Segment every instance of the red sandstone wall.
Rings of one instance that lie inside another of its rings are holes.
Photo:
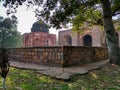
[[[55,46],[56,44],[56,35],[54,34],[50,34],[42,32],[31,32],[33,33],[24,34],[23,37],[23,47],[32,47],[45,46]]]

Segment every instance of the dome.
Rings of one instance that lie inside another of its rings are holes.
[[[32,25],[31,32],[44,32],[49,33],[49,30],[47,24],[46,24],[42,21],[40,20],[36,22]]]

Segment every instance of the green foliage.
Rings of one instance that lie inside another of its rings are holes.
[[[12,18],[2,18],[1,16],[0,23],[0,47],[20,47],[22,44],[22,39],[20,34],[17,30],[17,19],[15,17],[11,19]]]
[[[111,4],[113,15],[114,16],[118,15],[120,12],[120,0],[112,0],[111,3],[113,4]]]
[[[14,0],[7,2],[9,1],[5,0],[4,3],[4,5],[5,7],[9,7],[8,12],[8,14],[16,12],[19,5],[21,5],[25,2],[26,2],[26,6],[30,7],[28,6],[32,5],[32,6],[36,5],[40,7],[42,7],[42,9],[39,9],[39,8],[35,10],[36,17],[37,17],[42,20],[47,22],[50,26],[58,28],[60,28],[67,25],[67,23],[71,23],[70,22],[74,24],[73,27],[74,30],[78,30],[80,26],[84,24],[84,22],[90,23],[88,24],[91,25],[92,24],[103,25],[102,16],[102,11],[101,13],[102,8],[101,6],[101,2],[103,2],[103,0],[44,0],[29,0],[31,1],[25,0]],[[114,16],[120,14],[120,0],[110,0],[112,12],[113,17]],[[15,9],[12,9],[13,8]]]
[[[95,9],[96,8],[90,8],[92,9],[84,10],[84,11],[81,9],[78,10],[78,13],[76,13],[76,17],[72,20],[73,26],[73,30],[76,31],[80,31],[80,28],[79,27],[87,26],[88,28],[88,26],[97,25],[102,25],[103,23],[101,19],[102,19],[102,16],[100,11]]]
[[[120,20],[113,20],[114,25],[116,30],[120,30]]]
[[[42,0],[11,0],[13,1],[4,0],[4,5],[5,7],[9,7],[8,11],[7,9],[7,14],[14,13],[17,11],[18,6],[22,5],[25,1],[26,2],[26,6],[28,6],[28,7],[32,5],[32,6],[36,5],[37,6],[42,7],[42,9],[39,9],[39,8],[35,10],[36,17],[38,17],[40,19],[45,21],[51,25],[49,26],[57,27],[55,28],[60,28],[68,23],[70,23],[74,18],[74,22],[72,23],[77,22],[78,24],[74,28],[78,29],[79,25],[83,25],[80,23],[82,23],[87,20],[87,22],[94,24],[98,24],[102,25],[103,24],[102,19],[102,15],[101,11],[102,7],[101,6],[101,2],[103,2],[103,0],[44,0],[46,1]],[[112,11],[112,15],[115,16],[120,14],[120,0],[110,0],[111,7]]]

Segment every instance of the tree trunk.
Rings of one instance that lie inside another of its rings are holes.
[[[113,25],[112,18],[112,13],[109,0],[101,0],[103,12],[103,19],[104,29],[106,33],[106,40],[109,54],[109,58],[110,62],[109,60],[110,63],[120,65],[120,61],[119,46],[119,42],[118,37],[115,31],[115,29]]]
[[[6,88],[5,84],[6,78],[2,78],[2,89],[5,90],[6,90]]]

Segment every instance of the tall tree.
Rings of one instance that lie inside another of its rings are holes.
[[[119,45],[119,41],[117,35],[115,31],[115,29],[113,25],[112,18],[112,13],[109,0],[101,0],[102,4],[103,12],[103,17],[104,29],[106,33],[106,37],[107,45],[109,53],[110,63],[119,64],[120,66],[120,58]]]
[[[17,18],[14,16],[12,16],[12,19],[8,18],[6,18],[0,17],[0,48],[1,46],[0,53],[1,51],[0,55],[1,53],[0,63],[1,73],[0,71],[2,78],[2,82],[3,90],[6,90],[5,83],[7,74],[9,70],[9,65],[10,67],[9,62],[9,61],[6,51],[6,49],[4,48],[9,47],[15,47],[19,45],[17,45],[18,43],[21,44],[19,43],[20,41],[21,40],[22,40],[20,36],[20,34],[17,30]]]
[[[83,23],[84,21],[89,22],[91,22],[95,24],[99,24],[104,26],[104,29],[106,33],[106,37],[108,49],[109,53],[110,63],[112,63],[120,65],[120,56],[118,51],[119,49],[118,42],[118,38],[115,32],[115,30],[112,21],[112,16],[115,16],[120,14],[120,0],[5,0],[4,6],[6,7],[9,6],[9,10],[8,10],[7,14],[16,12],[16,8],[20,5],[22,5],[25,1],[27,5],[27,6],[34,5],[38,5],[38,9],[35,10],[36,16],[40,17],[38,18],[43,17],[40,19],[44,19],[49,25],[53,27],[60,28],[73,20],[73,25],[77,25],[78,28],[80,24],[81,25],[81,21]],[[43,9],[39,9],[40,5],[42,8]],[[90,14],[91,12],[91,16],[89,16]],[[14,10],[13,8],[14,6]],[[96,18],[97,16],[97,20]],[[78,22],[79,24],[77,24]],[[93,18],[90,18],[91,17]]]
[[[22,39],[20,34],[17,30],[17,20],[13,15],[13,18],[12,19],[8,18],[5,18],[1,17],[0,22],[0,47],[5,47],[3,48],[8,47],[18,47],[22,45],[21,41],[22,43]]]
[[[8,54],[6,53],[6,49],[5,48],[1,48],[0,50],[1,54],[0,52],[1,55],[0,58],[1,56],[0,61],[0,67],[1,71],[0,72],[2,79],[2,86],[3,90],[6,90],[5,81],[6,83],[6,77],[10,67],[9,59],[8,58]]]

